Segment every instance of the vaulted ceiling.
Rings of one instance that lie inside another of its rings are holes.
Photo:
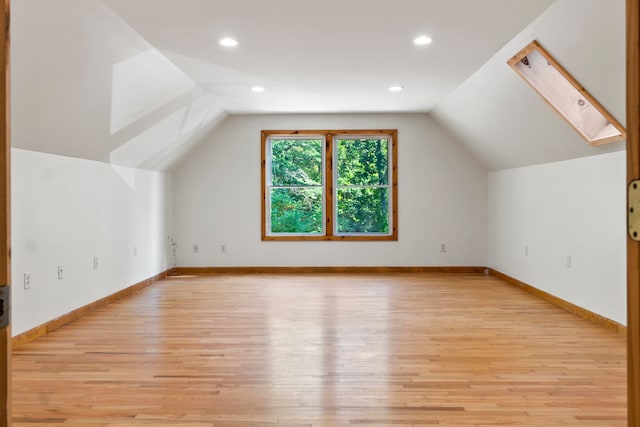
[[[473,0],[330,0],[316,1],[282,0],[257,1],[252,0],[215,1],[205,0],[106,0],[107,4],[152,45],[161,51],[201,87],[219,97],[229,112],[315,112],[429,111],[549,5],[551,1]],[[411,42],[420,34],[429,34],[436,42],[420,48]],[[233,49],[221,47],[217,41],[226,36],[237,38],[239,45]],[[394,95],[386,89],[393,84],[404,85],[405,91]],[[248,89],[259,84],[268,89],[258,97]]]
[[[432,115],[446,127],[491,170],[504,169],[571,159],[625,149],[623,141],[595,147],[588,145],[582,137],[534,91],[506,65],[507,60],[536,38],[617,120],[624,124],[626,119],[625,52],[625,0],[558,0],[542,14],[502,48],[466,81],[453,91],[432,111]]]
[[[624,0],[461,0],[326,0],[322,1],[282,0],[103,0],[19,0],[12,4],[12,139],[15,147],[114,163],[120,165],[164,170],[173,168],[183,156],[229,114],[242,113],[430,112],[490,169],[510,167],[533,162],[567,158],[593,153],[565,124],[558,126],[557,118],[503,63],[533,38],[542,36],[550,51],[577,68],[579,79],[622,121],[624,89],[619,74],[624,68]],[[425,33],[435,40],[428,46],[413,45],[412,40]],[[238,46],[228,49],[217,42],[228,36],[238,39]],[[559,151],[549,140],[570,139],[570,148]],[[389,85],[403,85],[404,91],[389,92]],[[257,94],[249,89],[258,84],[267,90]],[[619,143],[599,151],[622,149]],[[536,156],[536,147],[543,146],[545,153]]]

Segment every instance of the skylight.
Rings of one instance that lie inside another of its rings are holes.
[[[624,127],[559,64],[538,42],[534,40],[507,63],[566,120],[590,145],[598,145],[623,140],[627,137]]]

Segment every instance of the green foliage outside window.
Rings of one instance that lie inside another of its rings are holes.
[[[338,139],[337,144],[338,187],[337,192],[337,230],[338,234],[349,233],[377,233],[388,234],[389,228],[388,203],[389,199],[388,178],[388,139]]]
[[[323,159],[324,141],[320,139],[271,139],[272,172],[271,205],[271,233],[323,233],[323,199],[322,195],[323,175]]]
[[[389,199],[390,195],[389,176],[389,140],[385,138],[355,138],[334,139],[335,148],[333,161],[336,168],[333,172],[336,176],[334,220],[337,224],[336,234],[389,234]],[[323,153],[325,140],[321,139],[305,138],[271,138],[270,143],[271,154],[270,217],[270,233],[279,234],[322,234],[324,221],[323,175],[324,171]]]

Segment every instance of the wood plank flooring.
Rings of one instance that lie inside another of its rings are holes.
[[[13,369],[14,427],[69,426],[114,427],[133,426],[207,427],[230,426],[470,426],[626,426],[626,370],[624,337],[591,324],[492,277],[479,274],[331,275],[264,275],[169,278],[94,313],[47,336],[14,350]]]

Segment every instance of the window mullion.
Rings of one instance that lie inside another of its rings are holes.
[[[334,233],[334,222],[335,218],[334,211],[334,189],[333,164],[334,160],[333,151],[333,136],[331,133],[327,133],[325,139],[325,156],[326,160],[325,165],[326,166],[324,179],[325,197],[325,234],[329,239],[333,237]]]

